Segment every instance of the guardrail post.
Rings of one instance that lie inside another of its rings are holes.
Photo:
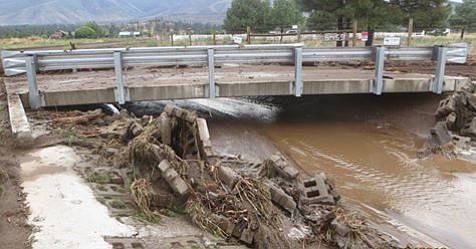
[[[207,62],[209,73],[209,92],[208,97],[210,98],[214,98],[216,97],[216,93],[215,74],[215,66],[214,49],[212,48],[208,48],[208,54],[207,59],[208,57],[208,64]]]
[[[446,61],[448,48],[443,46],[439,46],[437,52],[437,66],[435,76],[435,78],[431,87],[431,91],[438,94],[441,94],[443,90],[444,79],[445,75]]]
[[[126,101],[124,84],[123,73],[122,52],[118,51],[113,52],[114,58],[114,65],[116,81],[116,92],[115,90],[116,96],[116,101],[121,105],[125,104]]]
[[[375,78],[374,78],[371,91],[375,94],[377,95],[381,95],[382,94],[383,86],[383,77],[385,58],[385,47],[379,46],[375,48]]]
[[[301,97],[303,92],[303,81],[302,76],[303,72],[302,68],[303,58],[303,47],[297,47],[295,48],[294,49],[294,54],[295,74],[295,80],[293,86],[294,87],[293,92],[296,97]]]
[[[41,106],[41,101],[37,83],[37,73],[36,75],[37,69],[37,59],[33,56],[29,56],[27,57],[26,58],[26,65],[28,82],[29,90],[29,100],[30,108],[34,110],[39,109]]]

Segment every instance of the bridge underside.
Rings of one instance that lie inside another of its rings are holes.
[[[147,68],[124,70],[124,80],[127,101],[163,100],[178,99],[207,98],[209,93],[208,89],[209,83],[207,67],[201,68]],[[41,74],[37,76],[38,86],[40,91],[42,106],[47,107],[117,102],[116,97],[116,84],[114,70],[104,70],[102,71],[86,71],[63,74]],[[225,65],[215,69],[216,93],[217,97],[266,96],[274,96],[293,95],[294,67],[273,65]],[[319,67],[303,67],[303,95],[333,94],[371,94],[374,73],[373,69],[369,70],[351,68]],[[430,92],[431,86],[434,76],[425,74],[411,74],[396,72],[384,72],[383,93],[397,93]],[[28,81],[25,75],[5,79],[6,88],[9,95],[19,95],[24,105],[28,108]],[[447,76],[444,81],[443,92],[449,92],[454,91],[467,82],[469,78]]]

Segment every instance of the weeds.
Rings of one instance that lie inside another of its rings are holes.
[[[7,181],[9,177],[8,178],[8,173],[6,171],[3,167],[0,167],[0,198],[3,197],[4,191],[5,190],[4,187],[4,183],[6,183],[6,181]]]
[[[123,200],[119,199],[113,199],[113,200],[109,202],[109,206],[115,209],[126,209],[127,207],[126,203]]]
[[[149,181],[145,179],[137,179],[131,184],[130,189],[131,195],[135,203],[141,212],[141,218],[146,221],[152,223],[157,223],[160,221],[160,217],[154,212],[150,210],[151,204],[153,191]]]
[[[112,179],[111,175],[107,172],[97,172],[97,171],[88,175],[87,180],[90,182],[101,184],[106,184],[110,183]]]
[[[65,141],[69,146],[73,145],[78,139],[78,133],[75,127],[70,127],[66,129],[61,129],[59,130],[59,134]]]

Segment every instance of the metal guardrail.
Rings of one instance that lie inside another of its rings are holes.
[[[138,66],[204,65],[209,67],[209,92],[208,96],[212,98],[216,96],[214,68],[214,64],[231,63],[293,63],[295,67],[295,79],[292,83],[292,93],[296,96],[301,96],[303,91],[302,74],[302,64],[323,61],[330,61],[371,60],[376,62],[375,78],[372,88],[372,92],[378,95],[382,94],[384,60],[437,60],[436,78],[430,90],[436,93],[441,93],[446,62],[465,63],[468,49],[466,44],[458,44],[445,47],[441,46],[408,48],[367,47],[363,48],[304,48],[304,44],[280,44],[276,45],[252,45],[240,46],[234,45],[212,46],[170,47],[142,48],[119,48],[64,50],[27,51],[1,51],[2,61],[6,77],[28,73],[30,107],[35,108],[41,107],[40,98],[36,81],[36,73],[55,70],[76,69],[100,69],[115,68],[117,82],[116,100],[122,105],[127,101],[124,86],[122,71],[123,67]]]

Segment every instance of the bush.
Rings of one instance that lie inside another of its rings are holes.
[[[83,26],[75,30],[75,38],[96,38],[97,36],[97,35],[96,31],[92,28],[88,26]]]

